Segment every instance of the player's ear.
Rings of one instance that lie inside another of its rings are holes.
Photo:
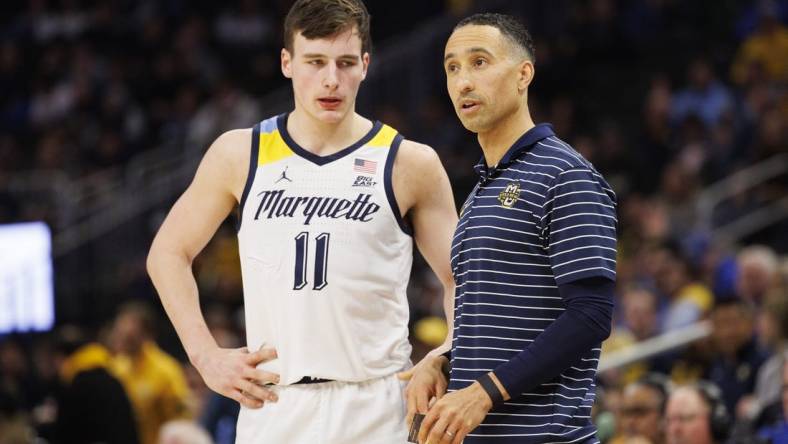
[[[362,56],[362,79],[363,81],[366,77],[370,60],[370,55],[368,52],[364,52]]]
[[[290,52],[286,48],[282,48],[281,53],[281,70],[283,74],[286,78],[292,78],[292,58]]]

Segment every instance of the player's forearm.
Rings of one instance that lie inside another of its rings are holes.
[[[453,325],[454,297],[455,289],[454,284],[450,286],[444,286],[444,294],[443,305],[447,327],[447,334],[445,340],[437,347],[431,350],[426,354],[429,356],[437,356],[445,354],[451,350],[453,334]]]
[[[207,349],[217,347],[216,343],[205,322],[199,304],[199,295],[196,282],[191,268],[192,262],[186,256],[159,248],[154,245],[148,257],[147,266],[148,272],[166,311],[192,363],[196,361]]]

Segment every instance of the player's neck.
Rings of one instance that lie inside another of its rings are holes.
[[[518,139],[526,132],[535,126],[528,108],[526,104],[516,112],[504,117],[492,128],[488,131],[478,133],[478,140],[483,152],[487,166],[495,166],[511,147],[514,142]]]
[[[287,128],[289,134],[297,144],[308,151],[320,156],[327,156],[335,153],[355,143],[371,130],[373,125],[371,121],[353,112],[349,112],[340,122],[328,123],[319,120],[296,108],[288,117]]]

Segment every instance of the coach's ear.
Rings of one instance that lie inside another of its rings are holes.
[[[518,70],[518,91],[521,93],[525,92],[532,81],[535,74],[535,68],[533,62],[530,60],[526,59],[519,63]]]
[[[290,52],[286,48],[282,48],[281,53],[281,70],[283,74],[286,78],[292,78],[292,60]]]

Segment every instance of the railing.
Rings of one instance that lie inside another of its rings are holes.
[[[693,342],[706,337],[711,334],[712,328],[709,321],[702,321],[683,328],[668,332],[633,345],[602,356],[600,359],[598,370],[601,373],[605,371],[621,367],[656,356],[675,349],[680,348]]]
[[[743,169],[707,187],[699,194],[695,206],[699,229],[706,232],[711,232],[714,238],[730,243],[734,243],[758,231],[784,219],[788,218],[788,196],[783,196],[733,220],[722,225],[715,226],[714,219],[715,210],[726,201],[737,195],[753,189],[775,178],[788,173],[788,154],[779,154]]]

